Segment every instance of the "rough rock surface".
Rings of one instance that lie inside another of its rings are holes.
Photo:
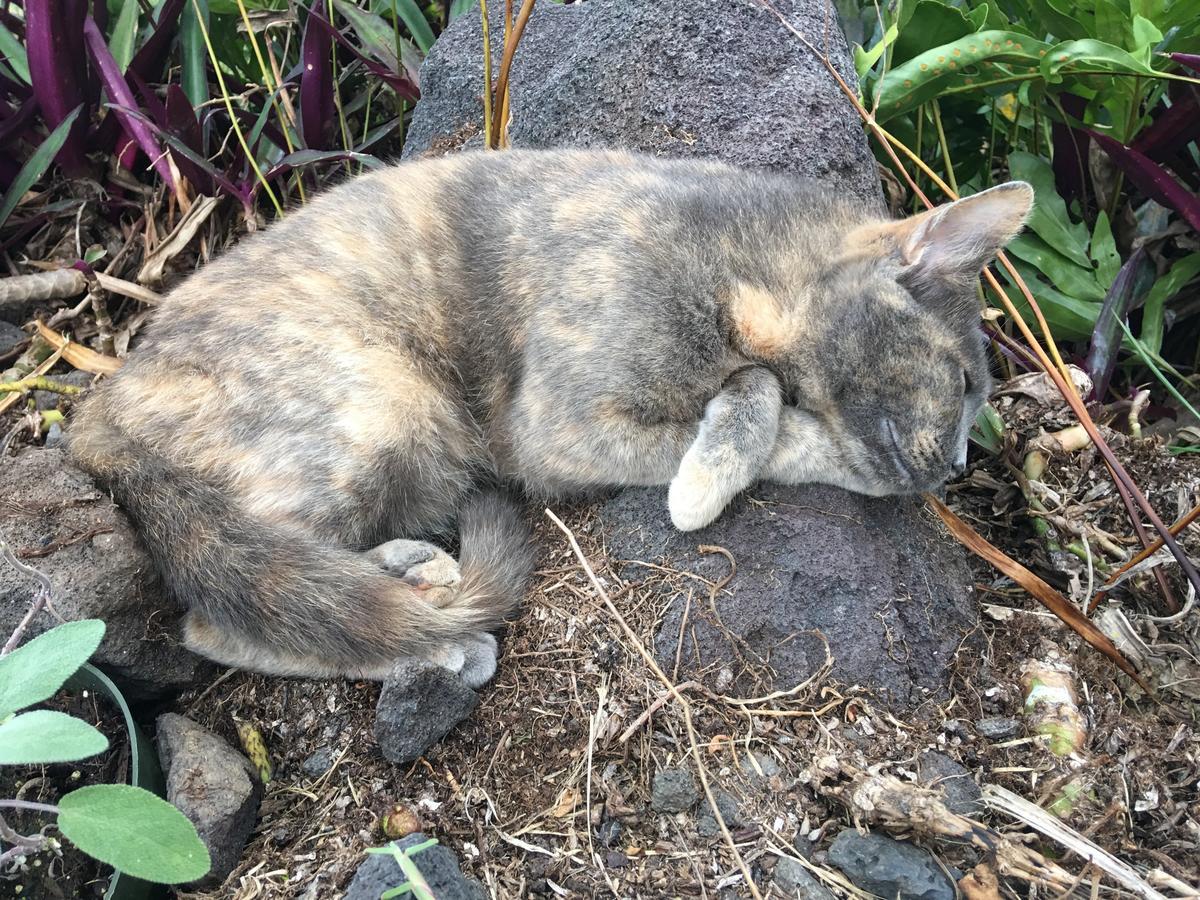
[[[101,618],[108,624],[106,636],[94,659],[122,682],[122,686],[135,697],[188,686],[207,664],[184,648],[178,641],[178,611],[164,608],[152,582],[150,561],[137,542],[128,521],[86,475],[69,466],[62,450],[28,449],[0,465],[0,536],[18,551],[50,551],[24,560],[51,579],[53,610],[64,619]],[[24,615],[34,595],[34,583],[0,563],[0,632],[7,635]],[[35,619],[28,637],[54,626],[59,620],[48,610]]]
[[[168,712],[157,720],[157,743],[167,782],[167,799],[176,806],[192,821],[212,857],[212,870],[199,884],[206,886],[219,885],[236,865],[254,825],[262,792],[262,783],[250,762],[219,737],[183,716]]]
[[[463,875],[453,851],[438,843],[419,852],[410,857],[426,880],[437,900],[486,900],[488,893],[478,881]],[[360,865],[344,896],[344,900],[378,900],[381,894],[404,883],[406,878],[393,857],[385,854],[371,854]],[[415,833],[393,843],[404,850],[424,843],[428,838],[423,833]]]
[[[714,581],[728,575],[730,565],[722,555],[698,553],[697,545],[720,545],[737,561],[737,574],[718,598],[719,623],[714,620],[705,598],[692,600],[681,656],[680,678],[701,676],[702,670],[717,664],[706,680],[720,682],[723,665],[742,691],[755,689],[735,669],[738,656],[767,659],[778,675],[775,688],[787,688],[813,675],[825,662],[825,649],[817,630],[828,640],[838,681],[867,685],[893,704],[911,706],[944,689],[951,656],[976,621],[970,573],[961,552],[915,500],[868,498],[821,486],[789,487],[763,484],[738,500],[711,527],[687,535],[671,528],[664,489],[629,490],[608,501],[600,511],[611,556],[623,560],[665,561]],[[656,647],[661,660],[674,662],[685,598],[678,597],[666,614]],[[627,580],[644,578],[648,570],[631,563],[621,573]]]
[[[423,661],[406,661],[397,665],[384,683],[377,705],[374,732],[382,754],[390,761],[401,764],[416,760],[430,747],[470,714],[478,701],[476,693],[454,674],[443,668]]]
[[[651,789],[651,808],[658,812],[671,813],[683,812],[691,808],[698,800],[700,796],[696,781],[690,770],[682,767],[661,769],[654,776]]]
[[[834,895],[811,874],[803,864],[790,857],[780,857],[773,871],[772,882],[776,889],[788,898],[800,898],[800,900],[834,900]]]
[[[713,797],[727,828],[733,829],[741,824],[740,811],[737,799],[731,794],[718,788],[713,790]],[[713,837],[720,834],[720,828],[710,808],[706,802],[697,820],[697,832],[704,837]]]
[[[923,786],[943,790],[947,808],[956,814],[971,817],[977,816],[983,811],[982,792],[966,768],[943,754],[927,750],[918,756],[917,765],[918,779]]]
[[[770,167],[824,180],[867,197],[879,197],[878,177],[858,117],[822,64],[764,8],[755,3],[724,0],[593,0],[577,5],[538,4],[515,55],[510,82],[510,139],[514,147],[594,146],[636,149],[663,155],[705,157],[753,167]],[[463,15],[442,35],[421,71],[422,93],[405,145],[406,157],[458,142],[482,124],[481,26],[477,15]],[[776,8],[819,44],[828,39],[831,59],[852,83],[853,72],[843,35],[820,0],[776,0]],[[502,28],[492,25],[493,58],[499,60]]]
[[[839,833],[829,849],[829,861],[836,866],[857,886],[877,896],[905,900],[955,900],[955,886],[928,853],[909,843],[899,841],[880,833],[861,835],[851,827]]]

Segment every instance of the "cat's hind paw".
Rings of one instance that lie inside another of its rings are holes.
[[[668,492],[668,508],[673,525],[681,531],[692,531],[705,527],[718,517],[729,501],[730,497],[727,487],[719,483],[718,473],[702,464],[689,453],[684,459],[677,474],[670,484]]]

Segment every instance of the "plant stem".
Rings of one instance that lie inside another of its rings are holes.
[[[18,646],[30,623],[49,601],[52,594],[52,584],[49,578],[39,570],[22,562],[16,556],[7,542],[0,538],[0,556],[18,571],[36,580],[40,583],[38,592],[31,606],[0,650],[0,657],[8,655]]]
[[[943,158],[944,167],[951,187],[956,195],[959,191],[942,122],[939,102],[935,98],[932,102],[933,117]]]
[[[247,142],[238,120],[213,46],[208,28],[205,23],[197,0],[191,0],[196,14],[196,20],[210,58],[226,110],[231,120],[231,125],[248,162],[275,209],[279,218],[284,218],[284,211],[276,195],[266,179]],[[250,222],[251,229],[254,223]]]
[[[492,126],[493,87],[488,13],[487,0],[480,0],[482,28],[484,81],[483,106],[485,146],[488,149],[496,149]]]
[[[0,799],[0,808],[9,808],[44,812],[55,815],[59,814],[59,807],[51,804],[47,804],[31,801],[12,799]]]

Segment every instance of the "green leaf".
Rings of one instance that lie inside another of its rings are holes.
[[[123,4],[109,40],[109,48],[122,73],[126,70],[134,54],[140,8],[137,0],[124,0]]]
[[[127,785],[105,784],[85,787],[65,795],[59,803],[58,829],[81,851],[129,875],[156,883],[174,884],[192,881],[204,876],[211,867],[210,857],[193,824],[174,806],[145,790]]]
[[[1090,236],[1085,225],[1071,222],[1065,204],[1055,186],[1053,171],[1047,161],[1028,153],[1019,151],[1009,154],[1009,167],[1013,178],[1026,181],[1033,186],[1035,194],[1035,204],[1028,222],[1028,227],[1054,249],[1082,267],[1091,269],[1091,261],[1086,252]]]
[[[1158,354],[1161,350],[1164,328],[1165,304],[1189,282],[1200,275],[1200,252],[1195,252],[1177,260],[1166,273],[1157,280],[1148,293],[1144,302],[1141,335],[1141,342],[1153,353]]]
[[[1035,234],[1026,233],[1014,238],[1005,249],[1012,255],[1035,267],[1053,284],[1065,293],[1083,300],[1101,301],[1105,294],[1105,287],[1099,283],[1091,266],[1081,266],[1056,251]]]
[[[1101,287],[1106,291],[1116,278],[1121,266],[1121,259],[1116,247],[1110,223],[1106,212],[1102,210],[1098,214],[1092,237],[1089,255],[1096,264],[1096,278]]]
[[[392,15],[394,11],[407,28],[412,37],[415,44],[423,53],[427,53],[434,43],[435,37],[425,17],[416,0],[372,0],[371,11],[385,15]]]
[[[1152,21],[1141,15],[1135,15],[1133,19],[1132,28],[1133,48],[1137,51],[1153,48],[1163,40],[1164,36],[1162,32]]]
[[[0,58],[4,58],[15,74],[27,84],[31,84],[30,74],[25,49],[15,35],[0,22]]]
[[[868,51],[859,46],[854,46],[854,52],[856,71],[860,79],[866,76],[889,46],[895,41],[898,33],[897,25],[894,23],[889,26],[882,39],[878,42]]]
[[[1055,82],[1061,81],[1064,74],[1078,74],[1082,71],[1157,76],[1157,72],[1147,64],[1139,60],[1120,48],[1098,40],[1086,39],[1066,42],[1054,46],[1041,61],[1041,72],[1048,81]]]
[[[1124,12],[1111,0],[1093,0],[1095,7],[1095,32],[1093,36],[1101,41],[1120,47],[1128,47],[1132,41],[1132,33],[1130,17]]]
[[[27,642],[0,660],[0,719],[16,711],[48,699],[88,660],[98,647],[105,633],[105,624],[99,620],[81,620],[60,625]]]
[[[210,21],[207,0],[188,0],[180,19],[181,86],[194,107],[198,108],[209,100],[209,88],[207,80],[208,57],[200,24],[202,20],[206,28]],[[202,19],[197,19],[197,9]]]
[[[380,16],[362,9],[345,0],[334,0],[335,7],[349,23],[370,54],[396,72],[406,72],[415,77],[421,62],[419,55],[409,40],[399,37],[401,60],[396,59],[397,36],[390,25]]]
[[[60,712],[47,710],[37,710],[16,715],[0,724],[0,765],[22,765],[67,762],[88,758],[104,751],[109,745],[105,736],[86,722]]]
[[[65,142],[73,124],[82,109],[82,105],[73,110],[48,136],[29,158],[18,172],[0,204],[0,228],[3,226],[21,198],[38,180],[46,171]]]
[[[1013,264],[1031,290],[1055,337],[1060,340],[1085,340],[1091,337],[1102,307],[1101,303],[1083,300],[1064,294],[1038,278],[1036,269],[1014,259]],[[1009,295],[1020,312],[1028,321],[1032,321],[1032,315],[1024,298],[1019,291],[1014,291]],[[1001,270],[1004,276],[1015,288],[1015,283],[1006,270]]]
[[[881,121],[912,109],[942,94],[949,89],[959,89],[1000,77],[1010,77],[1012,73],[1002,68],[1001,63],[1025,67],[1035,78],[1037,68],[1050,46],[1015,31],[992,30],[974,33],[921,53],[891,70],[882,78],[874,94],[878,104],[878,116]]]
[[[1030,0],[1031,8],[1041,20],[1046,30],[1059,39],[1076,39],[1088,37],[1093,26],[1088,15],[1076,5],[1065,3],[1060,0]]]
[[[978,30],[974,23],[962,11],[939,0],[918,0],[907,23],[896,39],[891,58],[892,65],[896,66],[906,62],[931,47],[937,47],[949,44]],[[980,10],[986,16],[986,10]]]
[[[449,13],[449,21],[453,21],[461,15],[474,9],[478,5],[478,0],[453,0]]]

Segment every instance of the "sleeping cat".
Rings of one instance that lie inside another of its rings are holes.
[[[506,491],[553,497],[616,486],[667,485],[670,516],[681,530],[703,527],[755,480],[829,483],[871,495],[920,492],[963,470],[967,432],[990,386],[974,286],[980,270],[1022,226],[1033,200],[1030,186],[1015,181],[901,222],[889,221],[859,200],[785,177],[708,162],[663,160],[616,152],[512,151],[465,154],[400,165],[348,181],[204,268],[171,291],[127,365],[83,403],[70,428],[70,450],[132,516],[170,597],[186,606],[186,645],[222,663],[278,674],[383,678],[399,658],[421,654],[480,684],[495,672],[495,629],[518,602],[532,563],[527,530]],[[456,526],[462,554],[456,561],[429,542]]]

